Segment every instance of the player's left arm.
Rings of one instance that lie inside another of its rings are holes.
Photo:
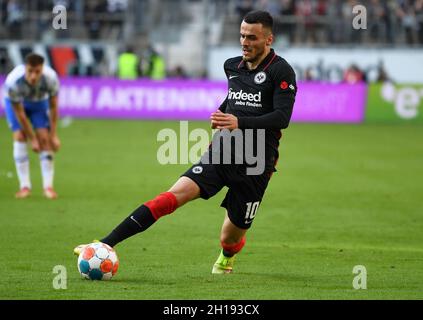
[[[292,68],[292,67],[287,64],[281,64],[280,66],[276,66],[271,75],[273,80],[274,89],[273,98],[273,111],[270,112],[261,116],[250,116],[238,118],[238,127],[242,129],[252,128],[253,129],[276,129],[278,130],[287,128],[289,124],[292,115],[297,89],[295,73]]]
[[[59,79],[56,73],[52,73],[48,80],[49,105],[50,111],[50,116],[49,114],[50,122],[50,139],[52,147],[55,152],[59,150],[61,143],[57,133],[57,126],[59,115],[58,100],[59,88],[60,86]]]
[[[270,112],[261,116],[246,116],[237,118],[236,116],[218,111],[212,114],[211,119],[216,125],[216,129],[230,129],[230,130],[238,128],[245,129],[284,129],[288,127],[291,118],[297,89],[295,73],[289,65],[277,66],[272,72],[272,76],[274,88],[273,99],[273,111]]]
[[[57,126],[59,114],[58,109],[58,96],[56,95],[51,97],[50,97],[49,101],[50,113],[50,136],[52,147],[54,151],[58,151],[61,145],[61,143],[57,133]]]

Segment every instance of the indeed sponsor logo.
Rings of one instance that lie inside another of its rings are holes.
[[[259,93],[255,94],[243,92],[243,90],[237,91],[232,91],[232,88],[230,88],[229,91],[229,99],[233,99],[240,100],[255,102],[261,102],[261,90]]]
[[[238,91],[233,91],[232,87],[231,89],[230,87],[228,95],[228,99],[233,100],[237,100],[235,104],[238,105],[257,107],[262,107],[261,100],[261,90],[259,93],[255,94],[251,93],[247,93],[242,90]]]

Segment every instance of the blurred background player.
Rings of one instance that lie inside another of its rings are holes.
[[[56,72],[44,64],[44,58],[38,54],[30,53],[25,58],[25,64],[17,66],[9,73],[4,84],[5,110],[7,121],[13,133],[13,154],[20,186],[20,190],[16,194],[16,198],[27,198],[31,192],[31,185],[27,144],[29,142],[33,151],[39,153],[43,184],[44,194],[48,199],[58,198],[53,188],[53,178],[54,174],[53,155],[60,147],[60,141],[57,134],[58,100],[59,81]]]

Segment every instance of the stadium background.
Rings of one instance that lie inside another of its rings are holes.
[[[423,286],[422,211],[422,179],[423,31],[423,0],[368,1],[306,0],[257,1],[145,0],[63,0],[51,1],[0,0],[0,80],[32,50],[41,53],[61,77],[60,107],[61,119],[59,133],[64,145],[56,158],[56,185],[60,198],[54,202],[46,202],[41,196],[39,167],[36,155],[30,155],[34,194],[28,201],[16,201],[13,197],[17,184],[12,157],[12,143],[3,112],[3,99],[0,104],[0,240],[8,245],[1,252],[5,276],[0,279],[0,298],[105,299],[421,299]],[[228,57],[239,55],[238,33],[241,17],[251,9],[266,9],[275,16],[276,51],[293,65],[299,81],[299,90],[292,123],[283,136],[277,175],[273,178],[244,252],[239,256],[236,273],[229,278],[217,279],[209,275],[218,247],[218,236],[223,214],[218,206],[223,194],[211,200],[191,203],[147,232],[118,247],[121,267],[116,279],[107,284],[80,281],[71,252],[74,245],[102,236],[141,202],[169,187],[187,165],[160,165],[155,157],[158,149],[157,132],[166,127],[179,132],[179,120],[190,120],[190,128],[210,128],[206,120],[227,93],[222,64]],[[129,48],[137,57],[139,67],[133,80],[120,73],[119,60]],[[52,286],[54,265],[65,265],[68,272],[68,290],[55,290]],[[367,7],[367,30],[352,29],[352,7],[358,4]],[[368,290],[353,290],[354,265],[365,265],[368,272]],[[54,29],[52,9],[59,4],[67,8],[67,29]]]

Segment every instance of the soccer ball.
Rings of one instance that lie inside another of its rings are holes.
[[[106,244],[102,243],[92,243],[84,247],[79,256],[78,261],[78,269],[82,277],[86,279],[97,280],[110,280],[117,272],[119,265],[119,261],[116,253],[113,248]]]

